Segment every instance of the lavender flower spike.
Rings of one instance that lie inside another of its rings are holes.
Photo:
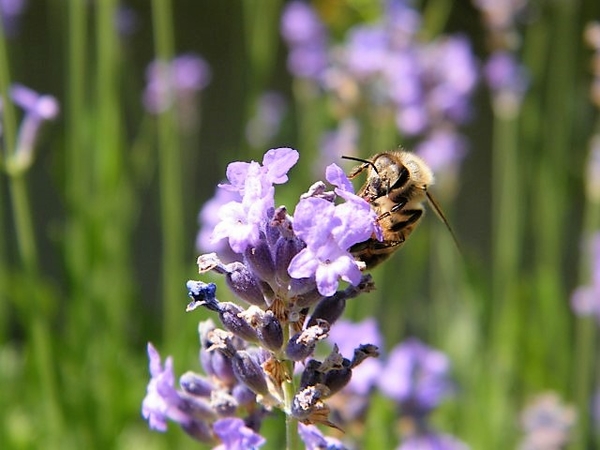
[[[151,379],[147,388],[147,393],[142,404],[142,415],[149,423],[150,428],[164,432],[167,428],[167,418],[181,425],[184,430],[193,437],[201,441],[208,442],[213,439],[206,423],[198,419],[195,414],[199,409],[195,407],[201,403],[187,397],[183,393],[176,390],[174,386],[175,378],[174,378],[172,357],[168,357],[163,366],[158,352],[150,342],[148,348],[149,364]]]
[[[290,148],[280,148],[270,150],[265,154],[262,165],[254,161],[249,163],[243,162],[234,162],[229,164],[227,170],[227,177],[229,184],[219,185],[224,189],[237,192],[242,196],[241,201],[232,201],[222,206],[219,211],[220,222],[214,227],[212,240],[217,241],[228,237],[230,248],[237,253],[243,253],[248,246],[258,244],[261,230],[268,217],[268,212],[274,208],[274,190],[273,185],[287,182],[287,172],[297,162],[299,155],[297,151]]]
[[[41,95],[30,89],[20,84],[14,84],[10,90],[10,94],[15,104],[22,108],[25,112],[25,115],[20,126],[16,143],[14,156],[8,163],[10,171],[17,172],[26,170],[33,163],[34,150],[40,131],[41,127],[45,121],[53,120],[58,116],[60,108],[58,102],[53,96],[47,95]]]
[[[333,164],[327,168],[327,180],[338,187],[335,190],[336,194],[345,199],[345,203],[336,206],[324,199],[312,197],[301,199],[295,210],[293,226],[294,232],[308,245],[293,258],[287,272],[294,278],[307,278],[315,275],[318,291],[324,296],[331,296],[336,292],[339,278],[356,286],[361,280],[361,267],[348,250],[354,244],[365,241],[373,235],[380,237],[381,231],[376,221],[376,215],[367,202],[353,194],[350,182],[337,165]]]

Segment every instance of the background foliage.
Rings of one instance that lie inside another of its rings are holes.
[[[195,277],[197,213],[211,196],[229,161],[257,159],[270,147],[289,146],[300,149],[301,159],[279,201],[292,206],[301,192],[324,173],[325,162],[315,171],[320,136],[336,124],[326,99],[286,72],[286,48],[278,29],[283,2],[254,0],[236,1],[136,0],[121,6],[116,0],[31,2],[20,18],[20,32],[0,39],[0,88],[3,94],[2,174],[0,180],[0,448],[192,448],[196,444],[174,426],[164,435],[149,431],[139,412],[148,379],[145,343],[150,341],[175,358],[176,374],[197,366],[197,315],[185,313],[185,280]],[[592,268],[589,241],[600,226],[598,193],[589,188],[597,179],[587,177],[591,139],[598,131],[597,108],[590,99],[592,49],[584,45],[583,28],[600,14],[596,0],[530,2],[518,32],[522,41],[517,54],[529,73],[529,89],[519,110],[507,115],[494,106],[484,82],[480,84],[472,103],[474,114],[463,130],[470,149],[452,186],[436,192],[462,245],[460,257],[445,229],[430,214],[400,253],[373,273],[378,290],[353,302],[345,315],[356,320],[373,315],[379,320],[389,348],[408,336],[415,336],[450,355],[459,392],[434,415],[437,424],[477,449],[514,448],[520,439],[519,414],[532,396],[551,390],[578,410],[571,448],[591,448],[598,443],[598,417],[591,416],[591,402],[598,385],[597,321],[573,315],[568,298],[577,286],[590,284]],[[146,66],[155,58],[169,59],[184,52],[197,52],[209,63],[213,77],[194,108],[195,121],[185,129],[173,107],[160,115],[149,114],[142,106]],[[45,126],[31,168],[10,170],[21,113],[13,107],[6,92],[13,81],[58,98],[62,114]],[[480,13],[468,2],[432,0],[415,4],[423,14],[424,33],[460,32],[469,37],[478,60],[484,61],[490,51]],[[383,11],[378,2],[319,0],[314,2],[334,40],[342,40],[350,26],[379,19]],[[278,133],[259,147],[249,142],[244,131],[264,90],[279,90],[289,102]],[[405,143],[394,128],[365,116],[361,125],[371,133],[360,142],[360,157]],[[390,430],[395,420],[390,405],[378,398],[369,414],[369,430]],[[365,434],[363,448],[391,448],[393,432]],[[124,5],[134,16],[134,28],[122,34],[114,21]],[[267,424],[268,448],[277,448],[278,421]]]

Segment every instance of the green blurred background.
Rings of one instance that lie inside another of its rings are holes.
[[[289,146],[300,150],[300,164],[291,171],[289,184],[279,189],[277,201],[292,209],[299,194],[325,173],[314,173],[320,135],[336,123],[326,98],[308,95],[304,81],[293,78],[286,70],[286,49],[278,29],[283,2],[274,0],[170,1],[31,0],[20,19],[20,33],[1,40],[2,95],[13,81],[56,97],[61,106],[60,118],[44,126],[32,167],[20,172],[1,171],[0,190],[0,448],[193,448],[197,445],[174,425],[163,435],[149,430],[139,411],[149,377],[145,349],[147,340],[175,358],[175,373],[198,369],[197,314],[186,314],[186,280],[195,277],[197,214],[224,176],[228,161],[260,159],[267,148]],[[459,392],[435,413],[435,424],[478,449],[515,448],[521,436],[518,416],[531,397],[550,390],[577,409],[578,419],[572,434],[571,448],[593,448],[599,441],[589,406],[598,385],[597,322],[573,315],[568,300],[576,286],[590,284],[589,237],[600,228],[598,198],[585,194],[589,140],[598,132],[597,111],[589,97],[593,51],[584,44],[583,31],[588,21],[600,19],[600,6],[596,0],[529,1],[527,20],[519,29],[522,41],[518,55],[531,74],[530,87],[520,110],[509,118],[493,110],[488,90],[481,84],[473,99],[474,117],[463,129],[471,148],[451,188],[436,193],[461,243],[462,256],[457,252],[447,231],[431,213],[395,258],[373,272],[378,290],[351,303],[346,316],[358,320],[372,315],[379,319],[389,348],[411,334],[450,355]],[[169,59],[186,51],[200,54],[211,67],[212,79],[195,104],[196,121],[184,130],[173,108],[157,116],[146,113],[142,105],[146,66],[156,58]],[[423,12],[425,35],[460,32],[470,38],[477,57],[484,61],[488,51],[480,14],[469,1],[432,0],[414,3]],[[377,20],[383,12],[380,3],[357,0],[315,0],[315,4],[335,41],[355,24]],[[280,91],[289,102],[278,133],[264,147],[254,148],[244,134],[260,95],[268,89]],[[393,408],[380,399],[372,408],[361,448],[384,448],[395,439]],[[4,108],[2,168],[6,170],[21,112]],[[389,128],[363,142],[362,157],[406,143]],[[118,32],[114,19],[124,5],[135,15],[135,28],[125,35]],[[263,435],[281,434],[282,420],[272,419]],[[279,448],[275,436],[264,448]],[[377,123],[363,124],[377,131]]]

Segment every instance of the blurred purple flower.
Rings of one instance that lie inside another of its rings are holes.
[[[20,29],[20,20],[27,6],[27,0],[0,0],[0,18],[3,23],[4,32],[7,37],[12,38],[18,34]]]
[[[456,170],[466,155],[467,151],[466,148],[467,144],[465,138],[460,135],[453,130],[437,129],[423,141],[415,147],[415,152],[424,160],[434,173],[452,172]]]
[[[301,438],[305,445],[305,450],[346,450],[346,447],[337,439],[323,435],[321,431],[314,425],[306,425],[300,422],[298,424],[298,431]]]
[[[152,114],[160,114],[174,105],[188,103],[192,99],[209,84],[211,76],[209,64],[198,55],[189,53],[178,56],[168,63],[164,61],[156,60],[149,65],[146,74],[147,84],[143,96],[143,102],[146,110]]]
[[[484,68],[484,75],[487,83],[496,101],[500,103],[497,105],[511,110],[515,110],[519,106],[528,87],[529,83],[528,75],[526,69],[518,63],[514,54],[503,51],[499,51],[492,54],[488,60]]]
[[[386,17],[387,21],[386,26],[389,27],[389,34],[391,38],[391,43],[394,48],[399,48],[404,46],[411,42],[417,33],[421,30],[422,20],[419,12],[412,7],[410,0],[390,0],[386,2]]]
[[[576,314],[584,316],[593,315],[600,325],[600,231],[592,236],[589,248],[591,260],[590,264],[591,274],[591,279],[590,284],[578,287],[573,293],[571,299],[571,305]]]
[[[429,431],[425,432],[426,433],[412,435],[404,438],[400,446],[397,447],[396,450],[467,450],[470,448],[465,443],[450,435],[446,434],[440,434]]]
[[[527,4],[529,0],[473,0],[474,6],[483,12],[485,21],[492,30],[507,30],[513,28],[515,24],[515,20],[518,15],[524,8]]]
[[[542,394],[533,399],[523,412],[521,416],[521,424],[525,435],[518,448],[520,450],[553,450],[563,448],[568,443],[570,430],[574,426],[576,419],[576,413],[574,408],[563,404],[557,394],[553,392]]]
[[[249,143],[255,147],[265,147],[269,142],[277,133],[286,110],[287,106],[285,98],[278,92],[271,91],[263,94],[258,101],[255,115],[251,118],[246,127],[246,137]]]
[[[117,7],[115,15],[115,25],[119,34],[122,36],[131,36],[138,30],[139,26],[139,18],[137,13],[134,9],[127,5],[122,4]]]
[[[442,399],[452,391],[452,384],[449,378],[450,363],[446,355],[425,345],[416,339],[412,338],[396,346],[390,353],[386,365],[381,373],[379,380],[379,387],[384,394],[397,402],[403,413],[411,416],[420,417],[426,415],[440,403]]]
[[[237,253],[243,253],[245,248],[258,242],[261,230],[267,220],[267,213],[274,208],[274,190],[273,185],[287,182],[287,172],[297,162],[299,155],[297,151],[289,148],[279,148],[270,150],[264,155],[262,167],[258,162],[234,162],[229,164],[227,170],[227,177],[230,183],[219,186],[230,191],[238,192],[241,196],[241,201],[231,201],[222,206],[219,211],[219,221],[214,228],[212,238],[215,242],[225,238],[229,238],[229,244],[232,250]]]
[[[339,123],[337,129],[324,135],[321,141],[321,151],[323,161],[319,160],[319,167],[321,167],[323,162],[329,164],[340,159],[341,156],[357,156],[359,133],[359,127],[357,121],[351,118],[348,118]]]
[[[309,5],[301,1],[290,1],[285,7],[281,19],[281,33],[289,48],[289,52],[287,65],[291,74],[298,77],[319,80],[327,64],[327,37],[325,28],[315,10]]]
[[[323,296],[332,296],[336,291],[340,278],[355,286],[361,281],[361,271],[358,263],[348,250],[353,244],[366,241],[375,233],[380,233],[376,220],[376,216],[369,204],[351,191],[352,185],[338,166],[333,164],[328,167],[326,176],[329,182],[338,186],[335,190],[336,194],[344,198],[346,202],[337,206],[323,198],[311,197],[301,199],[295,210],[293,228],[296,235],[306,243],[306,247],[293,257],[287,272],[294,278],[306,278],[315,276],[318,289]]]
[[[226,418],[218,420],[214,423],[213,428],[214,432],[218,436],[222,443],[212,450],[254,450],[260,448],[266,441],[262,436],[255,432],[250,428],[246,426],[243,420],[239,418]]]
[[[376,25],[356,27],[349,32],[345,46],[345,62],[348,68],[358,79],[363,80],[381,73],[385,67],[386,61],[390,58],[389,39],[389,35],[381,25]]]
[[[356,348],[363,344],[371,344],[381,348],[383,343],[383,339],[379,331],[377,321],[373,318],[369,318],[355,324],[345,320],[338,320],[335,325],[330,331],[328,340],[332,343],[337,345],[341,354],[348,358],[350,358]],[[353,370],[352,378],[348,384],[344,389],[358,395],[366,396],[376,383],[382,369],[382,362],[378,359],[370,357]]]
[[[34,91],[20,84],[13,84],[10,89],[10,95],[15,104],[24,110],[25,114],[19,128],[15,150],[14,157],[10,163],[11,167],[16,170],[22,170],[30,166],[33,160],[33,152],[40,133],[41,127],[45,121],[53,120],[58,117],[60,109],[58,101],[52,95],[41,95]]]
[[[469,110],[469,98],[476,85],[478,78],[478,70],[469,39],[463,36],[451,36],[426,46],[424,51],[425,83],[429,80],[428,107],[440,115],[456,123],[462,123],[468,118]]]

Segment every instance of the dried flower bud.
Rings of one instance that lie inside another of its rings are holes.
[[[360,283],[356,286],[349,285],[344,291],[339,291],[332,295],[333,296],[323,298],[316,307],[308,323],[308,327],[314,325],[318,319],[327,321],[332,326],[341,316],[345,308],[346,300],[349,299],[354,298],[362,293],[371,292],[374,288],[374,284],[371,275],[367,274],[362,276]]]
[[[199,323],[198,328],[200,340],[200,350],[199,355],[202,367],[207,374],[212,377],[214,382],[218,382],[219,385],[228,386],[232,386],[237,381],[233,372],[231,358],[220,352],[212,351],[214,344],[212,338],[215,327],[214,322],[209,319]]]
[[[216,301],[215,295],[216,291],[216,285],[213,283],[205,283],[201,281],[187,280],[186,286],[188,290],[188,295],[194,300],[187,305],[186,311],[191,311],[200,306],[203,306],[209,303]]]
[[[300,383],[300,388],[305,388],[309,386],[314,386],[318,384],[324,384],[322,383],[324,376],[323,371],[320,371],[321,364],[322,363],[316,360],[312,359],[307,363],[301,376]]]
[[[327,337],[329,329],[329,324],[325,321],[318,320],[316,325],[311,326],[293,336],[289,341],[286,350],[286,354],[292,361],[300,361],[310,356],[313,352],[317,342]]]
[[[359,365],[366,359],[371,357],[375,357],[375,358],[379,357],[379,351],[378,347],[372,344],[363,344],[354,350],[354,356],[353,356],[351,368],[353,368]]]
[[[329,396],[334,394],[340,390],[348,384],[352,376],[351,364],[350,360],[344,358],[341,369],[337,369],[328,371],[325,375],[323,384],[325,384],[330,389]]]
[[[231,395],[222,390],[217,390],[212,392],[211,399],[211,405],[213,409],[219,417],[230,417],[235,415],[238,405],[236,399]]]
[[[321,399],[329,395],[329,389],[323,385],[317,385],[301,389],[294,397],[291,410],[293,416],[301,422],[307,424],[321,424],[340,429],[335,425],[328,419],[330,408]]]

